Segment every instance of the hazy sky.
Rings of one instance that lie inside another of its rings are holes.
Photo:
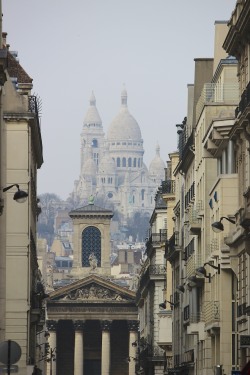
[[[236,0],[117,0],[2,0],[3,30],[8,33],[7,40],[11,50],[17,51],[20,63],[33,80],[34,88],[32,92],[42,98],[42,119],[41,123],[44,154],[44,163],[38,173],[38,194],[49,192],[57,194],[65,200],[73,189],[75,179],[79,178],[80,164],[80,135],[84,118],[89,105],[89,99],[93,89],[105,132],[119,111],[121,91],[124,83],[128,94],[128,108],[139,124],[144,142],[144,161],[148,167],[155,154],[156,143],[159,143],[162,157],[164,161],[168,160],[168,154],[177,149],[176,124],[182,122],[187,110],[187,84],[193,83],[194,69],[194,58],[203,57],[213,57],[214,39],[214,22],[220,20],[228,20],[235,6]]]

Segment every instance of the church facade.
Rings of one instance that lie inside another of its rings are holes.
[[[154,200],[157,189],[165,178],[165,164],[160,155],[160,149],[158,145],[156,147],[156,154],[148,169],[143,160],[144,150],[143,145],[143,141],[140,128],[136,120],[129,112],[127,102],[127,91],[123,89],[121,95],[121,107],[119,113],[115,116],[108,129],[106,136],[104,132],[101,118],[96,106],[96,100],[93,92],[90,99],[90,105],[84,118],[83,127],[81,134],[81,152],[80,175],[74,186],[73,200],[82,202],[87,201],[90,195],[95,196],[98,202],[102,202],[105,207],[115,207],[125,220],[137,211],[150,216],[154,207]]]
[[[69,214],[73,222],[73,230],[74,256],[72,270],[68,276],[71,281],[70,284],[52,291],[46,301],[47,311],[46,327],[49,333],[47,354],[39,350],[37,361],[38,365],[45,358],[47,363],[46,368],[47,375],[57,375],[61,374],[74,375],[135,375],[139,365],[136,344],[138,340],[138,311],[135,301],[135,292],[118,284],[111,276],[110,255],[110,224],[113,214],[111,210],[102,208],[94,204],[94,200],[90,200],[89,204],[72,211]]]

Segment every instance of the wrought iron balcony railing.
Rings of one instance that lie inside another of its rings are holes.
[[[162,229],[157,233],[150,233],[150,235],[146,243],[146,246],[156,243],[165,243],[165,242],[167,239],[167,231],[166,229]]]
[[[149,268],[149,275],[165,275],[166,273],[166,266],[162,264],[160,265],[150,265]]]
[[[187,261],[192,254],[193,254],[195,249],[195,245],[194,238],[192,238],[188,245],[185,247],[184,251],[185,257],[185,261]]]
[[[238,106],[235,111],[235,116],[237,119],[238,114],[244,112],[245,108],[248,106],[250,106],[250,82],[249,82],[245,90],[241,96],[241,99]]]
[[[37,98],[36,96],[28,96],[28,111],[35,114],[37,123],[37,124],[40,128],[39,113],[39,108]]]
[[[211,323],[220,321],[220,302],[218,301],[212,301],[205,304],[205,323],[207,324],[211,324]]]
[[[162,181],[162,194],[174,194],[175,192],[175,180],[165,180],[167,181]]]
[[[190,202],[194,199],[195,195],[195,183],[193,182],[190,188],[186,194],[185,197],[185,209],[187,208]]]
[[[239,89],[237,83],[229,83],[225,84],[215,83],[205,83],[199,99],[197,103],[196,110],[196,119],[198,120],[200,116],[203,109],[204,105],[214,104],[215,103],[226,103],[234,105],[238,104],[239,96]]]

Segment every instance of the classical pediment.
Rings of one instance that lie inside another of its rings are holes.
[[[102,277],[95,275],[91,275],[72,283],[64,287],[60,288],[53,292],[49,294],[48,302],[73,303],[101,303],[106,302],[115,303],[134,302],[135,298],[135,293],[108,280]]]

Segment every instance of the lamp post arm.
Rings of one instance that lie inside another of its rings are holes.
[[[221,223],[222,219],[225,219],[233,224],[237,223],[236,222],[235,220],[231,219],[230,219],[227,217],[221,217],[220,220]]]
[[[219,266],[216,266],[208,262],[204,263],[204,266],[207,265],[208,265],[217,270],[218,270],[218,274],[220,274],[220,264],[217,265]]]

